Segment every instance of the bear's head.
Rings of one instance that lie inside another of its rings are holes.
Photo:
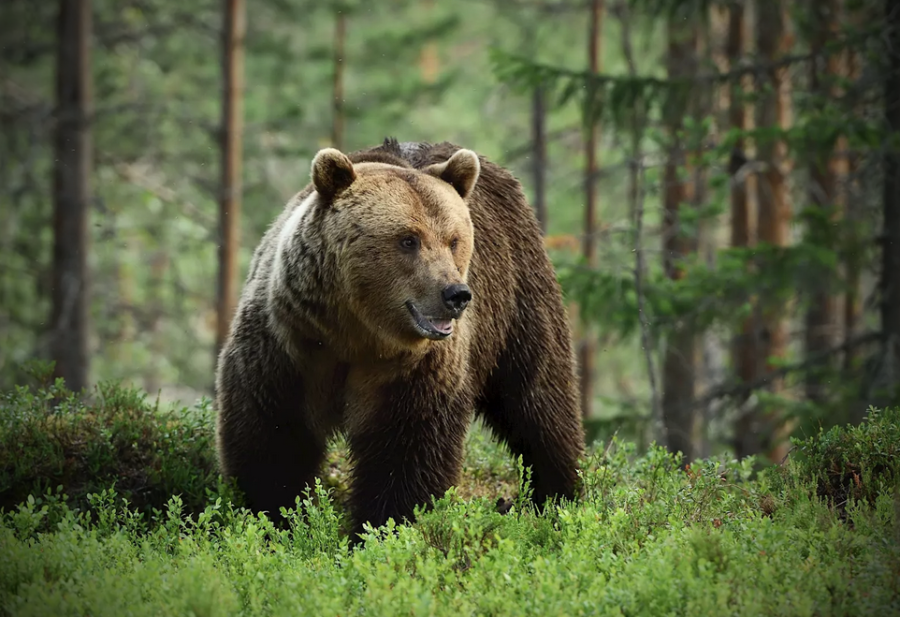
[[[466,200],[472,193],[481,171],[478,155],[469,150],[459,150],[447,161],[420,170],[379,162],[354,162],[333,147],[318,152],[312,163],[311,176],[318,202],[316,207],[323,210],[321,232],[336,256],[339,292],[357,321],[378,339],[402,347],[415,346],[427,340],[447,339],[472,298],[472,293],[466,282],[474,241],[474,231]]]

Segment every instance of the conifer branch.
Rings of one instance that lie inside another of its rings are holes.
[[[774,71],[796,65],[804,65],[832,55],[848,48],[857,47],[879,31],[874,25],[857,32],[835,37],[828,45],[809,53],[787,54],[773,61],[748,59],[726,71],[707,70],[676,78],[637,75],[634,66],[629,66],[627,75],[594,74],[589,71],[571,69],[535,61],[523,55],[495,48],[491,49],[491,60],[496,77],[514,89],[529,92],[540,86],[551,96],[556,93],[558,106],[562,106],[575,97],[583,97],[582,105],[596,111],[592,115],[596,121],[612,118],[614,126],[627,126],[629,114],[640,106],[647,117],[654,110],[666,109],[679,104],[694,88],[738,81],[748,74],[763,80]],[[627,9],[621,4],[615,8],[619,12]]]

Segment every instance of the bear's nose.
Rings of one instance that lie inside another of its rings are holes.
[[[461,312],[472,299],[472,294],[470,288],[464,284],[454,284],[445,288],[442,292],[442,298],[444,303],[447,308],[455,312]]]

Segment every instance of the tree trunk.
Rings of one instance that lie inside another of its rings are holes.
[[[89,246],[89,218],[91,198],[92,150],[91,128],[92,116],[91,44],[92,21],[90,0],[59,0],[56,80],[57,112],[55,137],[53,270],[52,274],[51,355],[55,363],[55,375],[63,378],[70,389],[77,391],[88,386],[89,367],[88,342],[88,280],[87,257]]]
[[[585,184],[586,206],[585,210],[583,252],[588,263],[593,266],[596,261],[596,226],[597,194],[596,187],[597,157],[597,143],[600,126],[591,118],[586,118],[588,125],[586,129],[585,155],[586,159],[585,178]],[[600,53],[601,43],[600,38],[602,19],[603,4],[602,0],[591,0],[591,11],[590,30],[588,40],[589,69],[592,75],[596,75],[600,73],[601,60]]]
[[[729,168],[731,179],[730,199],[731,207],[731,246],[738,248],[755,246],[756,222],[751,212],[749,197],[748,175],[745,166],[747,162],[746,144],[744,137],[739,137],[732,152]],[[760,355],[756,309],[743,323],[733,345],[733,362],[735,373],[742,382],[753,382],[756,378]],[[745,30],[745,6],[741,3],[730,3],[729,8],[726,52],[730,68],[735,68],[746,51]],[[757,432],[755,414],[746,410],[736,420],[734,428],[734,440],[735,454],[739,459],[761,450]],[[749,80],[745,79],[733,87],[730,95],[728,116],[730,128],[742,131],[748,130],[750,117],[741,86],[750,88]]]
[[[837,183],[831,167],[833,154],[828,152],[813,153],[810,169],[809,202],[823,211],[824,217],[811,223],[807,233],[809,240],[822,248],[833,249],[830,239],[830,230],[822,228],[826,221],[833,221],[836,214],[836,195]],[[829,283],[825,277],[819,277],[819,283],[812,295],[805,325],[805,349],[807,355],[818,355],[835,345],[837,322],[837,304]],[[833,0],[822,1],[812,0],[812,53],[821,52],[830,36],[838,4]],[[812,402],[820,404],[825,403],[827,391],[821,372],[817,370],[808,373],[806,381],[806,396]],[[821,97],[827,96],[830,91],[829,84],[830,70],[826,69],[824,80],[818,59],[811,63],[810,88],[811,92]],[[823,363],[823,369],[831,369],[831,363]],[[828,64],[833,64],[830,57]]]
[[[712,329],[698,334],[695,391],[708,391],[729,377],[729,352],[734,345],[734,336],[725,338],[719,331]],[[737,69],[737,59],[741,54],[740,44],[736,54],[730,50],[731,5],[713,4],[708,7],[709,22],[707,43],[709,58],[717,70],[723,73],[729,71],[733,62]],[[715,268],[719,251],[730,245],[732,228],[730,212],[727,227],[723,226],[720,215],[703,223],[697,242],[698,258],[709,268]],[[737,94],[734,82],[728,81],[714,87],[707,114],[714,119],[709,137],[714,142],[720,142],[731,125],[731,99]],[[696,443],[695,458],[708,458],[711,454],[713,445],[709,438],[708,429],[718,418],[717,413],[721,405],[714,400],[698,407],[698,423],[700,435]],[[704,177],[702,186],[698,184],[695,202],[702,205],[708,192],[708,180]],[[731,171],[732,181],[736,181],[735,174]],[[744,40],[742,36],[737,41],[738,45]],[[741,146],[735,151],[744,151]]]
[[[539,86],[534,89],[532,96],[532,162],[534,193],[534,208],[542,233],[546,236],[547,230],[546,180],[546,128],[545,124],[546,112],[545,94],[543,88]]]
[[[669,451],[682,453],[686,464],[695,458],[695,442],[698,415],[695,408],[696,337],[693,327],[688,322],[677,325],[666,341],[663,364],[662,411]],[[683,237],[680,228],[680,207],[693,199],[692,182],[679,179],[678,170],[680,166],[688,167],[686,176],[690,179],[694,175],[685,159],[685,146],[677,136],[688,109],[669,109],[666,120],[671,144],[664,171],[663,259],[666,277],[679,281],[685,274],[679,262],[692,251],[693,242]],[[678,17],[669,17],[668,28],[667,72],[671,80],[695,74],[697,37],[692,26]]]
[[[847,289],[844,300],[843,325],[844,341],[849,342],[856,336],[859,322],[862,313],[861,286],[863,259],[863,238],[860,228],[862,214],[859,202],[860,198],[859,183],[857,178],[859,170],[859,156],[847,152],[845,156],[846,166],[845,184],[842,188],[845,202],[845,214],[849,227],[849,241],[844,263]],[[856,83],[860,77],[860,52],[851,48],[844,51],[848,78],[850,83]],[[844,354],[844,372],[855,371],[859,351],[854,347],[849,347]],[[843,136],[839,147],[848,148],[847,139]],[[861,116],[865,111],[856,105],[853,111]],[[859,27],[859,20],[851,16],[855,26]]]
[[[228,336],[231,322],[237,301],[239,235],[242,186],[242,129],[244,74],[244,43],[246,28],[246,9],[244,0],[225,0],[224,61],[223,115],[220,146],[222,159],[221,170],[222,174],[220,190],[220,230],[216,352],[217,357]]]
[[[149,337],[148,346],[150,355],[144,382],[145,390],[152,396],[157,395],[162,387],[161,368],[165,362],[165,347],[162,328],[165,315],[164,292],[164,281],[169,262],[169,257],[160,238],[156,238],[156,247],[150,262],[150,278],[148,286],[151,300],[147,308],[149,312],[149,321],[147,330]]]
[[[760,139],[757,146],[757,158],[766,167],[757,178],[758,240],[770,246],[783,247],[790,245],[791,202],[786,179],[790,172],[787,145],[783,139]],[[786,8],[782,0],[764,0],[757,4],[756,32],[758,52],[765,62],[772,63],[791,51],[792,39],[787,27]],[[758,109],[757,127],[771,127],[786,131],[791,125],[791,85],[787,67],[770,69],[768,76],[771,93],[761,98]],[[762,298],[766,305],[762,310],[758,342],[759,358],[764,365],[757,370],[766,373],[774,369],[772,359],[784,358],[787,344],[787,334],[783,318],[787,308],[783,305],[774,305],[770,298]],[[766,451],[772,460],[780,461],[786,453],[783,422],[779,411],[771,409],[756,427]],[[784,388],[782,379],[773,379],[768,385],[771,392],[779,392]]]
[[[115,343],[116,353],[116,360],[126,366],[131,364],[132,360],[131,349],[135,339],[135,272],[131,254],[135,249],[131,246],[137,242],[127,237],[120,239],[120,244],[123,248],[116,252],[117,266],[119,317],[118,335]],[[136,250],[140,251],[142,247],[138,246]],[[117,233],[122,234],[121,229]]]
[[[334,50],[333,87],[333,112],[332,145],[335,149],[342,150],[344,146],[344,103],[343,80],[346,28],[346,15],[340,10],[336,15]]]
[[[690,205],[696,212],[701,212],[706,205],[708,198],[708,171],[704,159],[705,138],[700,140],[693,138],[691,145],[693,161],[690,166],[693,170],[689,192],[690,196]],[[706,356],[706,333],[692,327],[688,330],[692,340],[688,343],[692,355],[691,366],[693,370],[692,396],[699,389],[707,389],[711,386],[710,373],[707,369]],[[687,250],[703,261],[710,261],[715,250],[715,231],[718,225],[718,220],[702,218],[698,222],[696,234],[689,242]],[[691,431],[690,435],[694,458],[700,457],[709,449],[706,431],[710,414],[708,406],[695,406],[693,421],[689,421]],[[695,26],[694,58],[699,62],[699,58],[711,58],[714,38],[711,22],[706,28],[701,24]],[[715,94],[703,92],[691,100],[691,115],[696,118],[707,118],[713,116],[715,109]],[[706,136],[713,137],[715,133],[713,128]]]
[[[585,146],[586,165],[585,170],[585,187],[586,201],[584,227],[583,254],[589,266],[594,267],[596,263],[596,228],[597,206],[596,178],[597,164],[597,144],[600,128],[593,118],[585,118],[587,124]],[[592,329],[585,326],[579,350],[580,381],[582,410],[584,417],[590,417],[592,409],[594,372],[594,358],[596,350]],[[588,44],[589,69],[592,74],[599,74],[601,65],[600,51],[601,47],[602,20],[604,8],[604,0],[592,0]]]
[[[884,87],[885,113],[888,135],[888,146],[884,155],[884,194],[882,267],[880,284],[882,333],[884,338],[883,360],[888,366],[897,367],[900,360],[900,152],[897,148],[896,140],[900,131],[900,5],[892,0],[885,0],[886,20],[889,30],[886,47],[889,51],[890,57],[887,63],[887,74]],[[895,367],[890,381],[895,393],[899,376]]]
[[[685,333],[685,353],[690,353],[690,361],[687,366],[692,370],[693,376],[688,398],[691,402],[692,407],[696,407],[694,403],[694,395],[698,387],[705,387],[707,383],[705,371],[703,339],[695,328],[688,326]],[[701,451],[706,451],[706,426],[707,410],[703,408],[696,408],[691,414],[686,416],[689,431],[688,435],[692,445],[692,456],[697,457]],[[707,171],[702,164],[702,151],[697,150],[692,183],[689,191],[691,207],[698,211],[705,206],[707,198]],[[704,221],[698,225],[696,236],[687,250],[699,255],[708,242],[710,231],[708,222]],[[707,114],[709,110],[702,110],[700,118]]]

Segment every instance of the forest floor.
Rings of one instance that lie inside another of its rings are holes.
[[[582,469],[583,497],[536,514],[519,495],[527,473],[477,425],[470,434],[463,480],[414,523],[371,532],[364,549],[347,549],[342,502],[348,472],[343,444],[333,443],[317,491],[289,516],[289,529],[279,529],[240,508],[240,497],[221,483],[216,470],[211,408],[207,400],[188,408],[160,409],[140,391],[102,383],[83,401],[56,384],[45,382],[19,388],[0,401],[0,615],[402,615],[900,615],[900,410],[872,412],[860,427],[837,428],[797,442],[785,465],[754,471],[752,461],[704,460],[683,471],[677,459],[655,446],[645,453],[617,440],[590,448]],[[513,499],[514,507],[506,514],[496,512],[497,498]]]

